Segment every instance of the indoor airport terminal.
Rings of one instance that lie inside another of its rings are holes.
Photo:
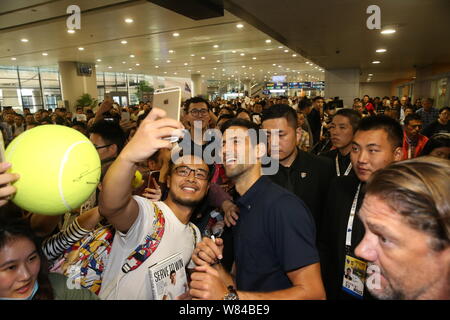
[[[385,300],[431,300],[447,309],[450,291],[450,0],[0,0],[0,301],[0,311],[9,304],[17,310],[16,300],[97,300],[80,306],[94,308],[105,300],[124,310],[152,304],[171,318],[277,317],[279,313],[319,306],[365,308],[381,312]],[[47,313],[49,304],[29,303]],[[413,310],[420,302],[414,302],[406,309]]]

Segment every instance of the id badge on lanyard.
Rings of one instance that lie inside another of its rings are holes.
[[[367,263],[353,256],[350,251],[351,245],[351,241],[354,218],[356,211],[357,203],[361,185],[359,183],[358,188],[353,201],[351,210],[348,222],[346,236],[346,249],[347,253],[345,257],[344,275],[343,276],[342,289],[346,292],[358,298],[362,299],[364,294],[364,285],[366,278]]]
[[[341,176],[339,164],[338,159],[338,155],[336,155],[335,161],[337,176],[339,177]],[[352,163],[350,163],[346,170],[344,174],[344,176],[347,176],[350,172],[352,168]]]

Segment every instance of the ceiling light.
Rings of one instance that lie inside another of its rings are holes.
[[[373,74],[368,74],[368,76],[373,76]]]
[[[122,44],[127,44],[127,41],[126,40],[122,40],[121,43]]]
[[[242,68],[246,68],[245,64],[244,66],[243,64]]]
[[[217,63],[220,63],[222,61],[220,60],[216,60]]]
[[[164,73],[165,74],[167,74],[166,70]]]
[[[271,41],[272,40],[268,39],[264,41],[267,43],[271,43]]]
[[[189,55],[192,57],[193,57],[196,55],[194,54]]]
[[[170,54],[174,53],[174,50],[170,50],[168,51]]]
[[[202,61],[203,60],[207,59],[205,57],[201,57]]]
[[[297,57],[297,54],[293,54],[292,57]]]
[[[386,49],[377,49],[376,52],[379,53],[383,53],[387,51]]]
[[[159,68],[160,67],[156,65],[155,68]]]
[[[170,63],[171,63],[171,60],[168,60],[165,62]]]
[[[14,61],[18,59],[14,57],[13,57],[10,59]]]
[[[245,56],[245,53],[241,53],[240,56]]]
[[[187,71],[190,72],[192,71],[188,69]]]
[[[252,57],[253,61],[254,60],[258,59],[256,57]]]
[[[240,29],[244,27],[244,25],[240,23],[235,26]]]
[[[78,49],[79,51],[83,51],[85,49],[83,47],[79,47]]]
[[[174,72],[174,75],[177,75],[177,72]]]
[[[103,61],[100,59],[95,60],[98,62],[99,62]]]
[[[44,56],[48,56],[48,53],[45,52],[41,54]]]
[[[112,66],[108,66],[108,69],[112,69]]]
[[[200,71],[197,71],[197,73],[200,73]]]
[[[181,35],[177,32],[173,32],[175,33],[171,34],[175,37],[179,37]]]
[[[382,62],[379,61],[373,61],[372,64],[378,64]]]
[[[184,63],[184,66],[187,66],[188,64],[189,63]]]
[[[286,50],[283,51],[286,53],[288,53],[290,51],[286,49]]]
[[[137,66],[140,66],[140,64],[138,63],[134,64]]]
[[[96,64],[95,67],[96,68],[99,66]]]
[[[131,53],[130,58],[135,58],[135,55],[132,54]]]
[[[29,41],[29,40],[24,38],[20,40],[22,41],[20,42],[24,42],[25,43]]]
[[[213,70],[217,70],[216,66],[215,68],[214,66]]]
[[[235,53],[237,52],[234,50],[232,50],[233,55]]]
[[[69,29],[66,31],[70,34],[74,34],[76,31],[73,29]]]
[[[219,45],[215,45],[212,47],[217,48],[219,47]]]
[[[131,68],[127,69],[130,71],[133,69]]]
[[[124,21],[127,23],[133,23],[134,21],[134,20],[130,18],[126,18]]]
[[[389,29],[385,29],[381,31],[381,34],[392,34],[396,32],[396,30],[391,28],[387,28]]]

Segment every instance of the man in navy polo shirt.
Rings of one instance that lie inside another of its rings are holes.
[[[234,257],[233,276],[227,273],[217,261],[222,258],[223,240],[206,238],[195,248],[192,259],[198,265],[191,277],[190,294],[196,299],[222,299],[227,300],[246,299],[325,299],[325,293],[321,279],[318,253],[315,246],[315,227],[313,218],[303,201],[290,192],[272,182],[268,177],[261,175],[261,159],[266,151],[266,145],[258,143],[257,126],[249,121],[238,119],[227,121],[222,127],[223,137],[223,160],[227,176],[235,182],[236,190],[240,197],[236,202],[240,210],[240,218],[233,229]]]

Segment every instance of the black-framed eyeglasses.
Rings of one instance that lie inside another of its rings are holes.
[[[200,180],[207,180],[209,175],[209,174],[206,170],[202,169],[194,169],[190,168],[187,166],[179,166],[174,169],[178,176],[184,177],[188,177],[191,173],[192,172],[194,172],[194,177]]]
[[[111,146],[113,144],[110,144],[101,146],[94,145],[97,150]]]
[[[207,115],[208,113],[208,109],[194,109],[188,112],[190,113],[190,114],[195,117],[202,117]]]

